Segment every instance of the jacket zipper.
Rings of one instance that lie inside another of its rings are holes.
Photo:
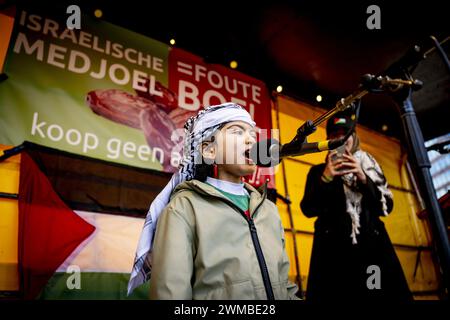
[[[252,218],[251,217],[248,221],[252,239],[254,245],[262,275],[265,289],[268,300],[275,300],[273,291],[269,275],[268,270],[262,250],[260,244],[257,233],[257,231]]]
[[[249,226],[250,231],[252,240],[255,250],[257,257],[263,280],[263,282],[268,300],[275,300],[267,266],[258,237],[256,227],[253,219],[251,214],[249,218],[246,216],[244,211],[243,211],[232,202],[227,200],[223,198],[218,198],[227,203],[240,213],[246,220]],[[266,182],[262,201],[258,205],[252,215],[254,215],[260,207],[266,198],[267,192],[267,182]]]

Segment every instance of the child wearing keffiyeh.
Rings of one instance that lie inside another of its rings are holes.
[[[242,182],[242,177],[253,173],[256,167],[248,157],[248,151],[256,141],[255,124],[246,110],[237,104],[227,103],[220,105],[208,107],[186,122],[182,164],[167,185],[151,204],[140,239],[128,288],[128,294],[136,287],[150,279],[150,297],[156,299],[296,299],[296,286],[288,281],[289,262],[284,247],[284,231],[275,205],[266,199],[266,192],[262,194],[249,185]]]

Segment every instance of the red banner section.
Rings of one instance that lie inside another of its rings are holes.
[[[172,112],[172,118],[178,128],[182,128],[184,122],[188,117],[197,113],[199,109],[207,106],[229,102],[233,102],[245,107],[257,124],[260,138],[270,137],[271,123],[271,107],[269,94],[264,82],[217,64],[207,64],[202,58],[180,49],[171,48],[169,55],[169,91],[178,101],[178,108]],[[245,179],[254,186],[259,186],[269,179],[269,187],[274,187],[272,170],[259,168],[254,175]]]

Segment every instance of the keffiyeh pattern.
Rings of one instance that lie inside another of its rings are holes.
[[[388,188],[387,182],[384,176],[381,168],[374,158],[369,154],[363,151],[359,150],[352,155],[359,161],[364,172],[372,181],[380,192],[381,196],[380,202],[381,201],[383,213],[386,217],[388,215],[387,202],[387,198],[392,199],[393,197],[391,192]],[[359,233],[360,223],[360,219],[362,195],[357,188],[357,181],[356,176],[352,173],[342,176],[342,177],[346,199],[346,206],[347,212],[350,216],[352,221],[352,229],[351,236],[353,244],[357,244],[357,236]]]

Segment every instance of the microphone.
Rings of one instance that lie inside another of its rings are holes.
[[[384,89],[388,89],[392,91],[396,91],[406,85],[410,87],[415,91],[420,90],[423,85],[422,81],[416,79],[414,80],[392,79],[388,76],[377,76],[370,74],[366,74],[362,76],[361,82],[361,86],[367,90],[375,93],[380,92]]]
[[[284,157],[293,156],[297,156],[305,154],[319,152],[334,149],[344,144],[347,138],[348,137],[309,143],[307,142],[300,143],[296,142],[292,142],[282,145],[275,139],[268,139],[262,140],[254,144],[250,150],[249,155],[250,159],[252,159],[254,163],[261,167],[272,167],[278,165]]]
[[[281,160],[280,153],[282,146],[277,139],[268,139],[262,140],[254,144],[250,149],[249,154],[249,158],[257,165],[263,167],[272,167],[278,165]]]
[[[306,137],[316,130],[316,124],[309,120],[304,123],[297,131],[296,135],[289,143],[282,145],[280,142],[273,138],[261,140],[253,145],[248,152],[248,157],[257,165],[261,167],[272,167],[278,165],[281,161],[282,158],[290,156],[297,156],[305,154],[318,152],[335,149],[343,145],[354,131],[355,130],[358,117],[360,104],[357,104],[355,111],[355,120],[352,126],[342,138],[328,140],[317,142],[307,142]],[[314,121],[318,124],[328,118],[337,111],[333,112],[329,111]],[[375,81],[371,75],[367,75],[366,79],[369,83]]]
[[[375,91],[380,89],[382,84],[382,78],[371,74],[364,74],[361,79],[361,86],[367,90],[371,91]]]

